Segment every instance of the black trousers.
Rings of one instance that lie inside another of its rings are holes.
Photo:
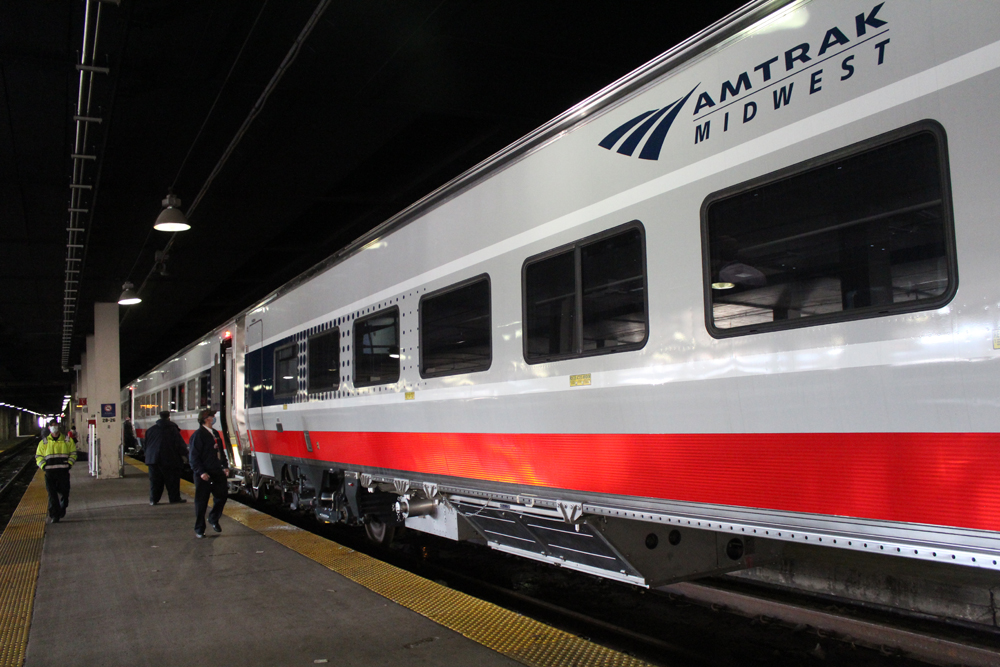
[[[46,488],[48,495],[48,516],[53,519],[59,519],[64,516],[68,505],[70,490],[70,473],[69,469],[63,469],[44,470]]]
[[[180,471],[168,466],[163,466],[159,464],[147,464],[150,484],[150,502],[154,503],[158,503],[165,487],[170,502],[177,502],[181,499],[179,489],[180,475]]]
[[[209,496],[213,497],[213,508],[208,517],[209,522],[217,523],[221,517],[228,495],[228,485],[226,477],[221,471],[209,472],[211,479],[207,482],[199,476],[194,476],[195,490],[195,510],[196,516],[195,531],[203,533],[206,527],[205,513],[207,509]]]

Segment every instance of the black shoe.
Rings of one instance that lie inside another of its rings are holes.
[[[196,538],[200,539],[205,537],[205,536],[204,532],[196,531],[195,532],[195,538]]]
[[[60,521],[60,517],[56,517],[52,519],[52,523],[59,523]]]
[[[169,501],[169,505],[170,504],[186,503],[188,501],[185,499],[180,499],[176,500],[173,500]]]
[[[220,524],[217,522],[212,522],[209,524],[216,533],[221,533],[222,531]]]
[[[57,520],[50,516],[49,515],[46,519],[46,523],[49,524],[51,524],[55,522]]]
[[[158,502],[152,501],[150,501],[149,504],[150,506],[154,506],[158,504]]]

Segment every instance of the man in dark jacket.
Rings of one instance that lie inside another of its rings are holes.
[[[212,427],[215,420],[213,409],[204,409],[199,414],[199,427],[191,437],[189,457],[195,485],[195,509],[196,513],[195,534],[196,538],[203,538],[206,526],[205,517],[209,496],[213,496],[213,508],[208,517],[208,522],[215,532],[221,532],[220,521],[227,498],[229,466],[222,438]]]
[[[179,484],[183,463],[183,454],[186,447],[178,426],[169,420],[170,411],[161,411],[159,420],[145,432],[145,461],[149,471],[150,491],[149,505],[156,505],[159,501],[165,486],[170,504],[187,502],[180,497]]]

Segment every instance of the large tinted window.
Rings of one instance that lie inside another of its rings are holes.
[[[394,307],[355,321],[353,339],[354,347],[354,386],[367,386],[397,382],[400,375],[399,348],[399,309]]]
[[[525,358],[530,363],[641,348],[646,341],[648,326],[646,299],[645,255],[642,228],[638,223],[631,223],[624,228],[584,239],[570,246],[527,260],[524,269]]]
[[[330,331],[314,336],[308,340],[307,362],[308,366],[308,392],[320,392],[336,390],[339,386],[340,380],[340,332],[338,327]]]
[[[949,299],[956,287],[943,131],[926,123],[921,132],[892,135],[847,153],[842,153],[760,183],[738,188],[738,193],[709,198],[706,208],[708,328],[716,335],[729,335],[938,307]]]
[[[296,393],[298,385],[297,345],[293,343],[276,349],[274,353],[274,396],[286,396]]]
[[[485,276],[465,284],[452,287],[424,296],[419,304],[420,328],[420,369],[422,377],[430,377],[466,373],[485,370],[490,367],[492,358],[491,337],[490,282]]]
[[[190,379],[187,384],[187,410],[192,411],[198,409],[197,400],[197,379]]]

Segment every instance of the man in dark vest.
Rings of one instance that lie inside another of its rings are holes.
[[[165,487],[170,504],[187,502],[180,497],[179,484],[183,463],[183,454],[187,450],[178,426],[169,420],[170,411],[161,411],[159,420],[145,432],[145,460],[149,473],[150,488],[149,505],[157,505]]]

